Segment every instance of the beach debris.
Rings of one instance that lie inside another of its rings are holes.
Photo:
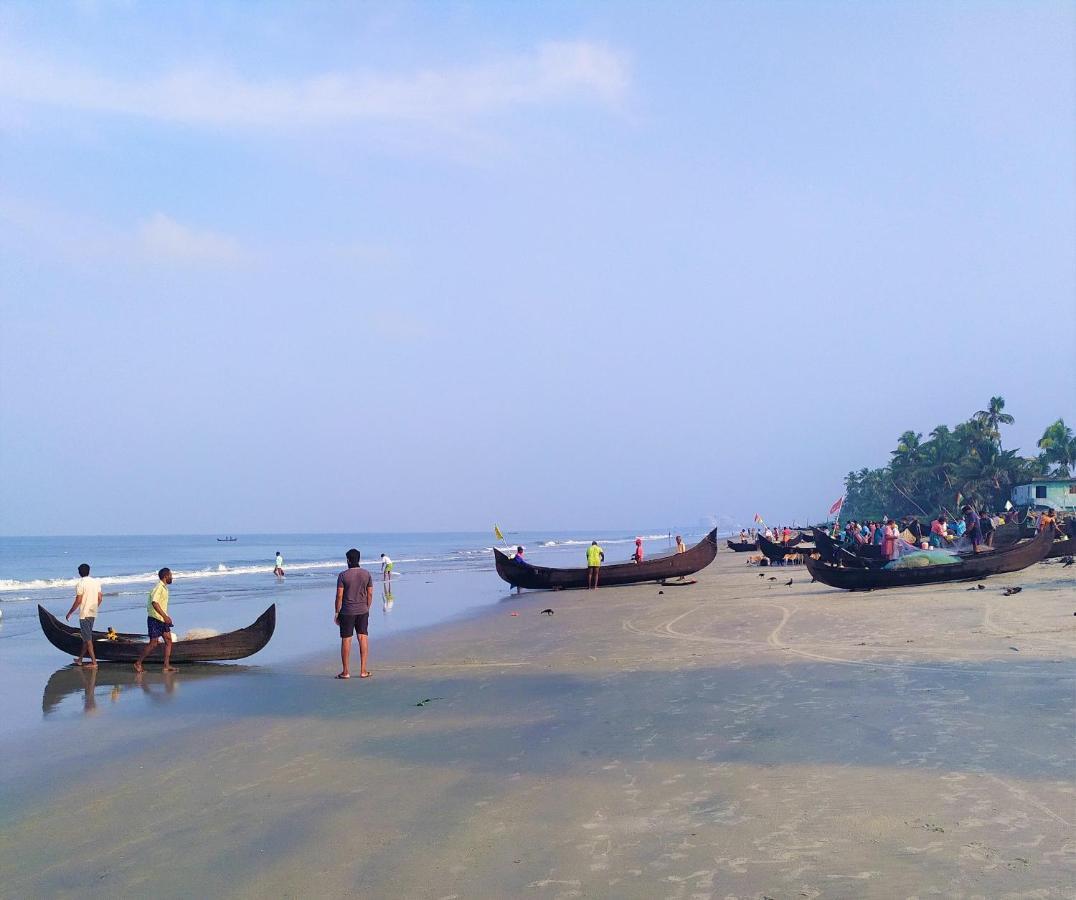
[[[816,583],[816,580],[813,576],[810,583]]]
[[[1018,648],[1014,646],[1009,646],[1010,651],[1019,652]]]
[[[510,612],[510,616],[515,617],[516,617],[520,614],[517,612]]]
[[[966,590],[970,591],[981,590],[985,589],[985,585],[979,584],[979,585],[972,587],[967,588]]]
[[[1062,567],[1068,567],[1073,565],[1075,560],[1073,556],[1066,556],[1062,558]]]
[[[663,590],[659,590],[658,594],[661,595],[663,595]]]
[[[1014,586],[1004,590],[1003,595],[1006,596],[1011,596],[1021,592],[1023,587],[1019,586]]]
[[[420,701],[415,704],[416,707],[423,707],[427,704],[431,703],[438,700],[442,700],[446,698],[440,697],[433,698],[426,698]]]
[[[546,615],[553,616],[555,611],[551,608],[547,608],[540,611],[539,615]]]

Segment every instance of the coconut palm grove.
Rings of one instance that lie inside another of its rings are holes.
[[[927,436],[909,429],[900,435],[889,463],[883,467],[849,472],[845,479],[846,495],[843,517],[861,520],[893,516],[932,514],[965,501],[993,511],[1000,510],[1008,500],[1012,486],[1047,476],[1068,477],[1076,466],[1076,434],[1061,418],[1048,426],[1037,444],[1038,452],[1032,456],[1021,456],[1019,449],[1005,449],[1001,430],[1014,422],[1014,417],[1005,411],[1005,400],[997,395],[967,420],[954,426],[938,425]]]

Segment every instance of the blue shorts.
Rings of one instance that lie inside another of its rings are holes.
[[[147,623],[148,635],[151,642],[163,637],[171,630],[171,626],[153,617],[147,617]]]
[[[79,618],[79,628],[83,641],[92,642],[93,638],[93,626],[95,621],[95,617]]]

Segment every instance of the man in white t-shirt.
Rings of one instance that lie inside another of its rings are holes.
[[[68,620],[77,608],[79,612],[79,627],[82,639],[80,654],[74,661],[76,666],[82,666],[82,659],[88,656],[90,660],[89,668],[97,668],[97,662],[93,645],[93,627],[102,596],[100,580],[90,577],[90,565],[83,563],[78,567],[79,579],[76,584],[75,601],[65,617]]]

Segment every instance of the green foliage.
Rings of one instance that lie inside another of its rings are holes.
[[[850,473],[845,477],[846,499],[841,518],[862,520],[879,519],[883,516],[935,515],[945,507],[952,513],[958,513],[956,498],[958,494],[975,505],[993,510],[1000,510],[1010,495],[1013,486],[1047,474],[1051,463],[1056,466],[1055,474],[1066,474],[1076,466],[1076,440],[1071,429],[1060,419],[1048,428],[1039,442],[1040,454],[1029,458],[1019,456],[1016,450],[1003,450],[1000,428],[1015,421],[1005,410],[1003,397],[991,397],[987,407],[953,428],[941,424],[932,430],[924,442],[922,433],[907,431],[900,435],[888,465],[875,469],[864,468]]]

